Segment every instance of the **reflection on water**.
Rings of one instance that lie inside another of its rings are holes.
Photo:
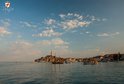
[[[40,63],[0,63],[0,84],[86,84],[84,83],[93,84],[113,84],[111,83],[118,84],[123,84],[124,82],[123,77],[124,79],[124,62],[119,62],[117,63],[103,63],[96,65],[83,65],[82,63],[66,64],[58,64]]]

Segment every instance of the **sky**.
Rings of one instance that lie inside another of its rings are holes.
[[[124,40],[124,5],[124,0],[30,0],[0,0],[0,61],[32,61],[35,59],[39,58],[48,54],[50,54],[50,51],[53,50],[53,54],[57,53],[56,54],[57,56],[66,57],[90,57],[98,55],[102,55],[110,53],[124,53],[124,44],[123,46]],[[10,7],[6,8],[5,3],[8,1],[10,2]]]

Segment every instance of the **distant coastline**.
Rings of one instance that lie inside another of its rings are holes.
[[[44,57],[39,58],[34,60],[34,62],[38,62],[38,63],[42,62],[46,62],[54,64],[61,64],[68,63],[83,62],[85,64],[98,64],[100,62],[111,62],[120,61],[124,61],[124,54],[116,53],[114,54],[108,54],[95,56],[87,58],[74,58],[68,57],[70,58],[64,58],[51,55],[53,54],[49,55],[48,55]]]

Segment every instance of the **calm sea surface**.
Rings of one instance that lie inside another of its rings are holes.
[[[47,63],[0,63],[0,84],[124,84],[124,62],[111,62],[107,63],[101,63],[97,65],[83,65],[82,63],[78,63],[55,65]]]

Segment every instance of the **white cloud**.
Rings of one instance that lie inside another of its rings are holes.
[[[72,19],[74,20],[67,20],[60,23],[62,24],[60,24],[63,29],[67,29],[68,30],[77,28],[81,27],[85,27],[89,25],[90,23],[91,22],[80,21],[76,19]]]
[[[20,21],[20,23],[21,23],[23,27],[34,28],[36,28],[38,26],[31,23],[24,21]]]
[[[108,19],[104,18],[103,17],[102,21],[106,21]]]
[[[32,61],[38,57],[38,56],[42,54],[41,50],[42,51],[43,50],[38,49],[36,45],[37,44],[29,41],[22,40],[18,40],[16,41],[11,43],[9,47],[9,50],[8,50],[6,58],[3,60],[7,60],[8,59],[10,61]]]
[[[102,21],[107,21],[107,18],[98,18],[94,16],[91,16],[92,21],[99,21],[97,22]]]
[[[29,46],[27,47],[31,47],[33,44],[29,42],[25,41],[17,41],[13,44],[16,45],[20,46],[21,44],[22,48],[24,46],[25,47]]]
[[[64,29],[75,29],[73,28],[77,27],[77,22],[79,21],[75,20],[70,20],[62,22],[61,23],[61,27]]]
[[[54,38],[56,39],[48,40],[43,40],[38,42],[38,44],[45,45],[56,45],[54,46],[63,45],[68,45],[70,43],[66,42],[60,38]]]
[[[121,32],[116,32],[111,35],[119,35],[120,33]]]
[[[63,14],[58,15],[61,17],[59,18],[64,18],[66,16]]]
[[[44,19],[46,20],[42,23],[44,23],[46,27],[59,28],[61,28],[65,30],[71,30],[80,28],[87,27],[92,23],[96,21],[102,21],[102,19],[98,18],[97,18],[94,16],[84,16],[80,14],[74,13],[68,13],[66,14],[59,14],[59,17],[61,18],[55,19],[50,19],[52,18],[48,19]],[[103,19],[104,21],[106,20],[104,19]]]
[[[104,37],[110,37],[115,36],[120,34],[120,32],[116,32],[114,33],[102,33],[97,35],[97,36]]]
[[[41,46],[45,46],[50,48],[53,47],[55,49],[66,49],[70,46],[68,46],[69,43],[65,41],[60,38],[54,38],[56,39],[46,40],[38,41],[37,44]]]
[[[0,36],[6,36],[11,34],[10,30],[9,32],[8,29],[10,25],[10,20],[8,19],[2,19],[4,20],[0,20],[0,26],[1,24],[0,29]]]
[[[55,46],[55,49],[66,49],[70,47],[66,45],[65,45],[61,46]]]
[[[106,37],[110,35],[107,33],[103,33],[101,34],[96,35],[99,36],[106,36]]]
[[[66,30],[69,30],[82,27],[86,27],[91,23],[90,19],[88,22],[86,19],[83,18],[85,17],[79,14],[73,13],[68,13],[66,14],[61,14],[59,15],[60,17],[61,18],[59,23],[58,23],[60,27]]]
[[[58,19],[54,18],[45,19],[43,22],[45,27],[47,30],[42,31],[42,32],[37,34],[33,34],[32,36],[37,37],[47,37],[56,36],[60,36],[64,33],[57,32],[52,29],[57,29],[58,31],[61,30],[65,32],[65,31],[76,30],[80,28],[82,28],[82,30],[86,27],[87,27],[93,23],[97,21],[97,22],[102,21],[106,21],[106,19],[104,18],[98,18],[94,16],[89,16],[91,15],[84,16],[80,14],[76,13],[69,13],[65,14],[59,14],[59,18]],[[91,32],[86,32],[84,33],[88,34]]]
[[[96,16],[91,16],[91,20],[94,21],[100,21],[100,19],[95,17]]]
[[[84,33],[88,34],[91,32],[87,31]]]
[[[42,45],[48,46],[46,45],[51,45],[52,44],[50,40],[43,40],[36,43]]]
[[[72,33],[76,33],[78,31],[74,30],[73,29]]]
[[[65,14],[61,14],[59,15],[61,19],[70,19],[75,18],[79,20],[83,20],[84,15],[83,17],[82,15],[75,13],[69,13]]]
[[[83,18],[83,16],[78,14],[74,14],[74,16],[78,18],[80,20],[84,19]]]
[[[69,13],[65,16],[73,16],[74,14],[73,13]]]
[[[50,29],[45,30],[38,34],[34,34],[31,36],[38,37],[50,37],[54,36],[58,37],[56,36],[61,36],[62,34],[63,33],[55,32],[52,28]]]
[[[107,21],[107,19],[105,18],[98,18],[94,16],[87,16],[91,18],[92,22],[96,21],[100,22],[98,21]]]
[[[3,27],[0,27],[0,36],[4,36],[9,35],[12,33],[8,31],[7,30],[7,29]]]
[[[69,43],[67,42],[66,42],[60,38],[55,38],[57,39],[53,39],[51,40],[52,44],[57,45],[64,45]]]
[[[2,19],[4,20],[0,20],[1,23],[3,27],[8,28],[10,25],[10,19]]]
[[[38,41],[34,42],[23,40],[22,39],[14,41],[15,42],[10,42],[6,47],[8,48],[4,49],[6,48],[2,49],[4,51],[0,51],[0,54],[2,59],[0,59],[1,62],[1,60],[4,61],[34,61],[34,59],[36,59],[46,55],[50,53],[47,52],[50,52],[51,49],[59,51],[59,50],[62,52],[60,53],[57,52],[57,55],[62,55],[60,54],[63,53],[64,53],[64,54],[62,54],[63,56],[65,54],[65,50],[66,51],[68,47],[68,42],[65,41],[60,38],[54,38],[56,39],[46,40]]]
[[[55,23],[57,21],[53,19],[45,19],[45,22],[44,23],[48,25],[51,25]]]

